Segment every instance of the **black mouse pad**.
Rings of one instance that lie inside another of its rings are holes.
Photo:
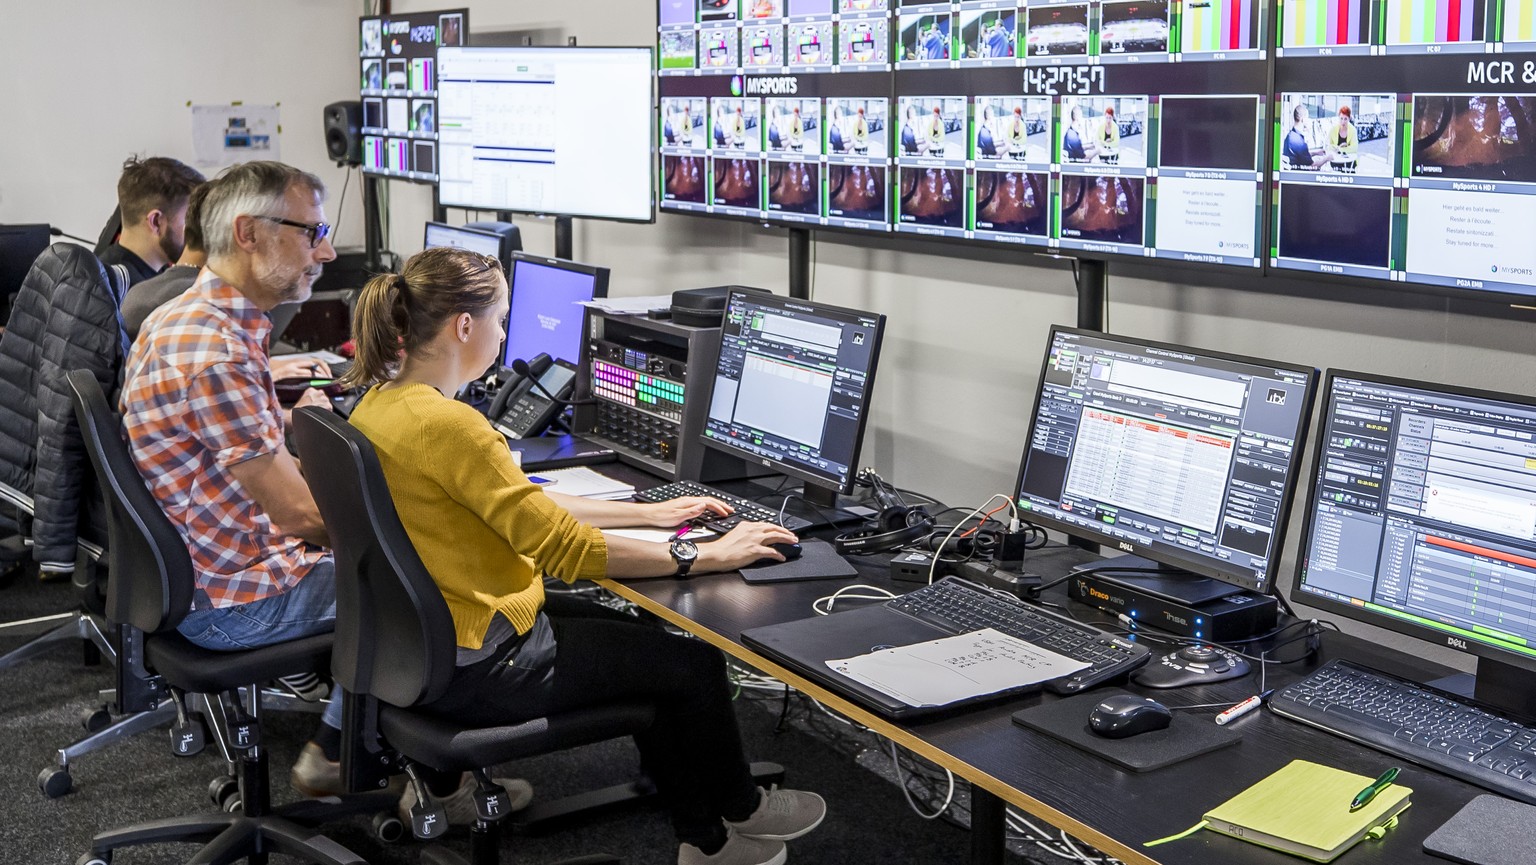
[[[1430,854],[1468,865],[1528,865],[1536,848],[1536,807],[1494,795],[1485,794],[1474,798],[1447,822],[1425,839],[1423,849]]]
[[[801,557],[793,561],[752,566],[741,569],[742,578],[749,583],[756,584],[849,577],[857,575],[857,569],[835,551],[831,544],[820,540],[803,540]]]
[[[1216,725],[1209,714],[1196,715],[1175,711],[1170,727],[1120,739],[1102,737],[1089,728],[1088,719],[1093,707],[1100,701],[1112,695],[1126,692],[1121,689],[1097,690],[1023,710],[1012,715],[1015,723],[1051,736],[1133,772],[1151,771],[1234,744],[1240,737],[1236,731]]]

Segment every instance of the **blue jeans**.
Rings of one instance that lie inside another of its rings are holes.
[[[336,614],[335,572],[334,561],[328,557],[319,562],[294,586],[286,592],[243,605],[190,612],[177,627],[180,633],[197,646],[218,651],[241,651],[333,631]],[[326,707],[321,720],[329,726],[340,729],[342,721],[342,701],[338,692]]]

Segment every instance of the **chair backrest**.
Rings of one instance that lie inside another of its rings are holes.
[[[111,622],[125,624],[149,634],[173,630],[190,611],[196,577],[184,542],[139,474],[122,434],[121,420],[109,407],[104,394],[92,372],[75,369],[66,375],[83,439],[100,488],[108,524],[109,567],[113,577],[108,581],[106,615]]]
[[[339,686],[355,694],[368,694],[394,706],[407,707],[437,699],[446,690],[456,661],[455,629],[442,593],[423,564],[397,514],[375,448],[361,432],[334,413],[312,406],[294,411],[294,437],[307,480],[327,529],[336,562],[337,615],[331,667]]]

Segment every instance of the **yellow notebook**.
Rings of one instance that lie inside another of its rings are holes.
[[[1389,827],[1399,813],[1408,807],[1411,789],[1394,784],[1383,789],[1359,811],[1349,811],[1353,798],[1376,779],[1307,761],[1298,759],[1205,814],[1206,827],[1238,838],[1321,862],[1329,862],[1378,827]]]

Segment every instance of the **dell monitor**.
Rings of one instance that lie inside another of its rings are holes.
[[[516,359],[529,360],[541,353],[547,353],[551,358],[576,363],[580,360],[583,337],[584,303],[607,296],[609,269],[560,259],[514,253],[508,275],[510,302],[502,365],[509,368]]]
[[[1536,398],[1413,382],[1331,370],[1325,387],[1313,481],[1305,502],[1305,526],[1291,598],[1296,602],[1480,656],[1473,697],[1525,718],[1536,718]],[[1463,681],[1434,683],[1445,689],[1468,694]]]
[[[719,352],[702,444],[804,481],[807,499],[832,506],[836,493],[851,493],[885,322],[885,316],[734,288],[728,293]]]
[[[1041,526],[1106,544],[1134,555],[1113,560],[1115,578],[1148,591],[1197,603],[1240,590],[1268,593],[1274,585],[1289,507],[1297,482],[1317,371],[1307,367],[1060,327],[1052,327],[1017,487],[1020,516]]]
[[[512,264],[512,253],[520,250],[520,235],[515,226],[505,223],[494,223],[498,225],[508,225],[512,230],[508,232],[498,231],[473,225],[455,226],[428,220],[425,224],[424,248],[450,247],[464,249],[498,259],[509,274]]]

